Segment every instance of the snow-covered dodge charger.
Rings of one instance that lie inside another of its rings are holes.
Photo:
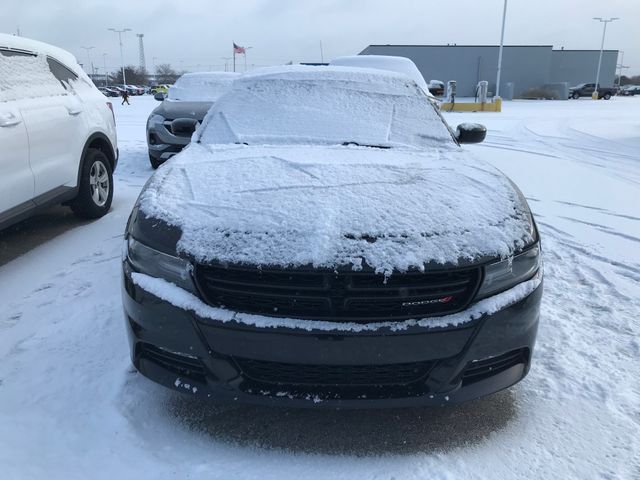
[[[343,67],[297,67],[268,68],[245,75],[211,108],[186,149],[161,167],[142,190],[127,225],[123,258],[123,300],[133,364],[143,375],[172,389],[217,400],[317,407],[376,407],[458,403],[502,390],[521,380],[529,370],[537,330],[542,289],[541,246],[535,222],[522,192],[499,171],[475,158],[459,144],[481,141],[487,132],[481,125],[463,124],[451,130],[433,102],[411,79],[399,73]]]

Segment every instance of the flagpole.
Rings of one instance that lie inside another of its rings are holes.
[[[233,72],[236,72],[236,52],[235,45],[234,43],[233,52]]]

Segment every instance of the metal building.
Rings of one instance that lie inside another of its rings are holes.
[[[595,82],[599,50],[554,50],[552,45],[541,45],[525,46],[504,46],[500,91],[503,98],[517,97],[528,89],[540,87],[552,83],[566,82],[570,86],[585,82],[590,83]],[[488,80],[490,92],[495,92],[496,73],[499,47],[490,45],[370,45],[362,51],[360,55],[390,55],[410,58],[417,66],[427,81],[434,79],[444,81],[457,80],[457,96],[474,96],[477,83],[481,80]],[[599,83],[603,86],[614,86],[618,50],[604,50]]]

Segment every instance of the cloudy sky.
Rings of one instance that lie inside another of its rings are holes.
[[[87,63],[87,52],[80,47],[91,47],[92,60],[102,73],[105,59],[108,71],[120,65],[117,37],[108,27],[133,29],[124,36],[124,55],[126,64],[138,64],[137,33],[144,33],[147,66],[151,71],[153,64],[170,63],[179,70],[224,69],[225,57],[230,57],[232,41],[251,48],[247,55],[248,66],[258,66],[305,61],[321,61],[321,41],[325,60],[342,55],[356,54],[370,44],[498,44],[503,0],[457,0],[453,2],[438,0],[248,0],[241,1],[197,0],[106,1],[102,0],[3,0],[3,12],[0,18],[0,31],[14,33],[19,29],[22,35],[57,45],[74,53],[80,62]],[[600,49],[602,25],[591,18],[595,16],[614,16],[622,18],[608,26],[605,48],[624,51],[624,64],[631,67],[624,73],[640,75],[640,0],[509,0],[505,44],[548,44],[569,49]]]

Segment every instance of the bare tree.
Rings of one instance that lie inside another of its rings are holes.
[[[146,85],[148,82],[148,74],[146,69],[141,69],[132,65],[128,65],[130,66],[125,66],[125,73],[127,84],[134,85]],[[110,79],[110,83],[115,84],[123,84],[122,71],[120,68],[119,70],[113,72],[109,75]]]
[[[156,66],[156,82],[159,84],[173,84],[180,75],[170,64],[160,64]]]

